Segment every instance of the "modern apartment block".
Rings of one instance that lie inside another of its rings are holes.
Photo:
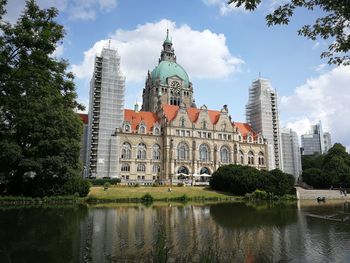
[[[330,148],[332,147],[331,140],[331,136],[329,132],[323,133],[322,124],[320,120],[318,124],[312,125],[310,131],[306,134],[301,135],[302,153],[303,155],[322,154],[327,153]]]
[[[88,173],[90,177],[95,177],[99,178],[106,177],[116,177],[120,168],[118,162],[118,156],[117,149],[119,149],[118,140],[116,136],[116,129],[121,128],[124,118],[124,105],[125,83],[125,78],[122,74],[120,68],[120,58],[116,50],[108,48],[103,48],[101,55],[95,57],[94,70],[90,85],[89,119],[88,146],[87,155],[88,153]]]
[[[254,131],[262,134],[268,143],[269,164],[269,168],[272,169],[278,168],[283,170],[283,163],[280,144],[279,121],[279,117],[277,92],[273,89],[269,80],[267,79],[259,78],[253,82],[249,90],[249,100],[246,106],[246,116],[248,124],[250,124]]]
[[[301,158],[300,150],[297,133],[291,129],[287,128],[283,128],[280,132],[281,132],[281,145],[283,156],[283,171],[290,174],[294,175],[295,179],[296,181],[300,175],[302,171]]]

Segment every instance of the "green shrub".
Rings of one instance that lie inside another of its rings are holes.
[[[188,201],[189,199],[189,197],[185,194],[183,195],[179,198],[181,201]]]
[[[151,185],[154,187],[159,187],[161,185],[157,182],[155,182]]]
[[[111,184],[112,185],[116,185],[122,181],[118,178],[113,178],[113,179],[106,177],[108,178],[100,179],[88,179],[89,183],[90,181],[93,186],[105,186],[103,185],[107,182]]]
[[[138,183],[134,184],[134,187],[140,187],[140,185],[141,184]]]
[[[148,193],[147,193],[140,199],[144,202],[153,202],[154,199],[152,195]]]
[[[183,187],[184,185],[184,183],[182,182],[180,182],[178,183],[177,184],[178,187]]]
[[[89,181],[87,180],[85,180],[80,177],[72,177],[63,185],[62,190],[62,194],[65,195],[75,195],[77,192],[81,198],[87,196],[90,190],[91,185]]]
[[[282,196],[288,193],[290,193],[294,186],[294,177],[277,169],[270,171],[260,171],[253,167],[237,165],[226,165],[221,167],[215,172],[214,172],[210,180],[210,185],[212,189],[230,192],[236,195],[243,195],[254,192],[256,189],[260,189],[268,193],[272,193],[274,195]]]
[[[106,190],[110,187],[110,183],[108,182],[107,181],[104,185],[104,190]]]

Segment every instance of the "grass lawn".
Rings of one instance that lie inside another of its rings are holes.
[[[214,199],[225,200],[232,199],[235,197],[228,193],[220,192],[212,190],[207,187],[173,187],[171,192],[168,191],[168,187],[126,187],[119,186],[115,187],[111,187],[105,191],[102,187],[91,187],[89,195],[89,199],[106,200],[116,200],[140,199],[147,193],[151,194],[155,200],[178,199],[185,195],[189,199],[200,199],[209,200]]]

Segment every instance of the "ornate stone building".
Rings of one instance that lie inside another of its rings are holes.
[[[124,110],[124,121],[121,129],[117,129],[116,136],[120,147],[119,151],[120,175],[123,181],[129,183],[150,183],[157,179],[161,181],[176,180],[180,178],[187,178],[196,181],[204,181],[222,165],[234,163],[253,166],[259,169],[268,169],[268,154],[266,141],[261,134],[256,134],[247,123],[240,123],[232,121],[226,104],[220,111],[210,110],[204,105],[197,109],[193,99],[193,87],[185,70],[176,61],[176,57],[168,32],[158,64],[153,71],[148,73],[143,94],[143,104],[140,112],[136,105],[134,110]]]

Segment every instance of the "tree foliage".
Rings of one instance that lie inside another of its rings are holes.
[[[226,165],[220,167],[217,171],[213,173],[210,181],[210,185],[213,189],[218,190],[227,191],[237,195],[244,195],[247,193],[251,193],[258,189],[263,190],[269,193],[276,195],[282,196],[290,192],[293,188],[295,179],[292,175],[284,173],[277,169],[270,171],[260,171],[252,167],[247,166],[235,165]]]
[[[66,61],[56,59],[52,55],[64,35],[64,28],[54,20],[58,13],[55,8],[41,10],[34,0],[27,0],[24,12],[14,25],[3,20],[7,0],[0,0],[0,141],[0,194],[19,194],[37,196],[57,194],[60,188],[70,177],[79,175],[81,171],[81,165],[79,161],[79,153],[82,124],[74,110],[81,107],[76,100],[77,96],[72,73],[66,72],[68,65]]]
[[[318,188],[327,188],[331,186],[339,186],[350,187],[350,156],[343,145],[336,143],[328,152],[326,155],[322,156],[322,158],[316,157],[323,160],[320,164],[319,160],[316,162],[309,162],[310,166],[312,166],[304,170],[302,175],[303,181],[312,186]],[[314,166],[311,165],[314,164]]]
[[[268,26],[283,24],[288,24],[296,9],[299,8],[304,8],[310,11],[317,9],[321,9],[325,15],[322,17],[317,18],[313,25],[305,25],[298,30],[298,34],[315,41],[318,38],[327,39],[331,38],[332,42],[328,47],[328,50],[321,53],[321,58],[327,58],[329,64],[346,65],[350,65],[350,58],[349,54],[350,48],[350,0],[290,0],[288,1],[283,1],[280,6],[271,13],[266,16]],[[238,7],[242,6],[246,9],[251,11],[256,9],[261,2],[261,0],[229,0],[228,3]]]

